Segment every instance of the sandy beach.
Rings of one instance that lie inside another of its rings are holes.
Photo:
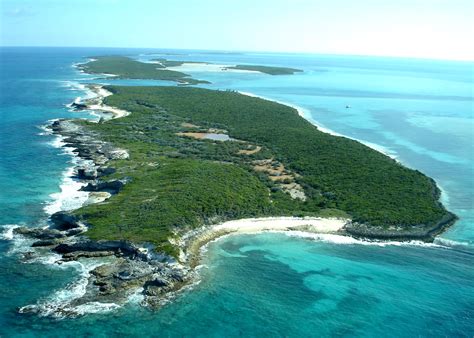
[[[102,87],[104,86],[97,85],[93,85],[88,87],[96,96],[92,98],[85,101],[86,106],[87,104],[87,109],[91,110],[95,110],[100,112],[104,112],[113,115],[109,118],[114,119],[124,117],[130,115],[130,112],[106,105],[103,103],[103,99],[113,94]]]
[[[312,218],[282,217],[270,217],[268,218],[258,218],[235,220],[219,224],[213,227],[213,231],[228,231],[242,233],[250,233],[266,231],[276,231],[299,230],[304,229],[310,232],[333,233],[339,231],[348,221],[347,219],[327,218]]]
[[[268,231],[295,231],[311,233],[328,234],[335,234],[342,230],[345,225],[350,221],[349,219],[335,218],[307,217],[267,217],[263,218],[254,218],[234,220],[202,228],[200,230],[191,232],[182,237],[182,243],[181,247],[186,250],[186,254],[181,254],[180,260],[187,260],[191,266],[197,266],[200,259],[201,248],[211,241],[215,240],[223,236],[231,234],[253,234]]]

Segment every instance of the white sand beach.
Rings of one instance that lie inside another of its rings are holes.
[[[307,217],[303,218],[293,217],[271,217],[267,218],[256,218],[236,220],[230,221],[213,226],[211,231],[225,231],[243,233],[252,233],[266,231],[276,231],[299,230],[304,229],[309,232],[332,233],[339,231],[349,220],[345,219],[331,218],[313,218]]]
[[[88,109],[92,110],[96,110],[100,112],[104,112],[112,114],[112,119],[120,118],[127,116],[131,113],[130,112],[106,105],[103,103],[103,99],[108,96],[112,95],[112,93],[103,88],[103,86],[94,85],[89,88],[97,96],[85,102],[87,102]]]
[[[284,231],[292,231],[301,233],[316,234],[337,234],[351,220],[339,218],[305,217],[267,217],[263,218],[254,218],[234,220],[202,228],[196,231],[192,231],[183,236],[180,242],[180,247],[186,251],[181,251],[180,258],[180,262],[188,261],[191,266],[196,266],[199,262],[201,254],[201,248],[211,241],[215,240],[227,235],[240,234],[254,234],[269,231],[279,232]],[[178,244],[175,240],[169,241]]]

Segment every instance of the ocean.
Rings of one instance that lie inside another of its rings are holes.
[[[153,336],[257,336],[261,337],[352,336],[376,337],[383,336],[472,336],[474,332],[474,120],[473,116],[474,62],[463,62],[369,57],[291,54],[209,52],[205,51],[69,48],[0,48],[0,142],[2,153],[0,164],[0,224],[3,228],[0,244],[0,337],[65,336],[130,336],[139,334]],[[222,72],[216,66],[184,65],[180,70],[212,83],[205,88],[238,90],[296,106],[306,118],[327,131],[359,140],[434,178],[442,190],[442,202],[461,219],[432,244],[412,243],[371,243],[338,236],[277,233],[230,236],[209,244],[202,262],[200,282],[158,311],[140,308],[138,295],[123,307],[97,305],[81,309],[85,315],[75,318],[59,318],[46,315],[54,304],[67,302],[82,291],[85,267],[78,263],[53,265],[54,255],[42,256],[32,262],[22,263],[22,253],[29,251],[27,242],[11,236],[11,228],[16,225],[45,226],[49,212],[73,208],[81,202],[73,192],[74,182],[67,177],[73,158],[58,147],[58,141],[41,127],[50,119],[78,117],[96,118],[85,112],[71,112],[67,105],[76,98],[85,96],[84,84],[90,82],[136,85],[176,85],[170,82],[134,80],[94,80],[92,76],[81,74],[72,66],[92,56],[107,54],[128,55],[143,61],[158,57],[180,60],[204,61],[216,64],[261,64],[299,68],[305,71],[288,77],[246,72]],[[18,313],[18,307],[35,304],[44,316]]]

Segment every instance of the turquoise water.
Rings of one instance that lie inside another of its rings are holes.
[[[442,237],[474,244],[474,148],[473,63],[401,59],[372,57],[310,56],[294,55],[289,57],[278,55],[243,56],[228,55],[210,60],[218,63],[227,62],[266,63],[265,57],[270,58],[272,64],[303,68],[304,73],[281,77],[269,77],[262,74],[190,72],[196,76],[213,82],[212,88],[225,88],[248,92],[301,107],[304,111],[304,116],[317,124],[349,137],[382,147],[386,152],[395,156],[406,165],[420,170],[434,178],[444,191],[443,202],[462,219],[459,223]]]
[[[129,336],[139,334],[158,336],[401,336],[472,336],[474,332],[474,295],[473,72],[473,63],[377,58],[267,54],[213,54],[189,51],[183,58],[226,64],[247,63],[288,66],[305,69],[304,74],[276,77],[255,73],[212,72],[196,69],[191,72],[198,78],[213,81],[209,88],[234,89],[286,102],[303,108],[305,117],[338,133],[380,146],[408,166],[421,170],[436,179],[444,191],[443,200],[462,219],[434,246],[403,245],[376,246],[354,241],[343,245],[340,238],[327,237],[317,240],[277,234],[246,235],[229,237],[210,244],[203,262],[202,282],[159,311],[153,312],[132,304],[108,313],[88,314],[82,317],[62,320],[16,313],[18,307],[50,299],[53,292],[68,288],[78,277],[78,266],[55,266],[36,263],[21,264],[15,251],[26,248],[10,240],[0,240],[0,336]],[[65,105],[84,93],[79,84],[90,78],[79,74],[70,66],[88,56],[117,53],[148,59],[155,56],[143,54],[151,51],[84,49],[4,49],[0,50],[1,110],[0,138],[2,153],[0,164],[0,224],[43,224],[47,216],[43,209],[61,182],[63,174],[71,159],[50,145],[54,140],[39,128],[46,120],[62,117],[82,116],[68,111]],[[154,81],[108,81],[113,84],[162,84]]]

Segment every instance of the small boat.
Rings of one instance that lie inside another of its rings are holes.
[[[350,105],[346,105],[345,108],[348,109],[352,107]]]

